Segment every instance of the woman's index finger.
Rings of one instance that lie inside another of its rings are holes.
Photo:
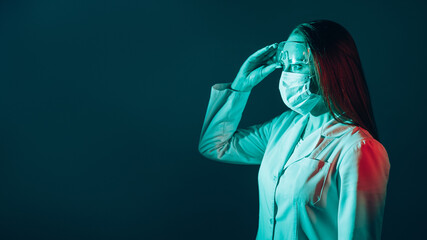
[[[276,49],[277,47],[277,43],[274,43],[274,44],[267,46],[257,51],[253,54],[250,56],[255,58],[257,57],[261,57],[269,53],[272,49]]]

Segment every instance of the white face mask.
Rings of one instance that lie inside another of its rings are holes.
[[[304,115],[308,114],[315,106],[319,101],[322,101],[322,97],[317,94],[311,93],[309,89],[311,76],[308,74],[288,72],[283,71],[280,79],[279,86],[280,93],[282,98],[284,102],[289,108],[298,113]]]

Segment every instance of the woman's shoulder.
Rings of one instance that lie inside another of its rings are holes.
[[[377,139],[373,138],[371,134],[365,129],[359,126],[350,125],[348,126],[349,130],[345,135],[342,140],[347,148],[351,148],[351,147],[356,145],[360,146],[364,144],[370,144],[379,146],[383,147],[382,145]]]
[[[326,138],[330,138],[334,139],[338,141],[336,147],[339,152],[344,153],[351,151],[355,152],[368,151],[371,149],[373,149],[379,152],[385,152],[385,148],[377,139],[373,138],[371,134],[367,130],[362,127],[354,125],[348,122],[341,123],[335,120],[333,120],[327,124],[322,131],[322,135]]]
[[[347,146],[366,141],[372,141],[376,142],[380,144],[367,130],[359,126],[355,125],[350,122],[339,122],[333,118],[331,121],[324,125],[322,131],[322,135],[328,138],[334,138],[339,139],[339,141],[343,143]]]
[[[340,140],[342,148],[341,150],[342,156],[341,160],[345,159],[349,157],[356,158],[366,158],[366,157],[378,159],[383,159],[388,163],[388,157],[387,152],[383,145],[377,139],[373,138],[371,134],[365,129],[359,126],[350,125],[348,126],[349,130]]]

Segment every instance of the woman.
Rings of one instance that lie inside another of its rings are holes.
[[[379,140],[368,91],[355,43],[349,33],[340,25],[332,21],[320,20],[301,24],[294,30],[285,42],[268,46],[256,52],[245,61],[232,84],[218,84],[212,87],[211,96],[200,139],[199,150],[205,157],[224,162],[242,164],[260,164],[258,177],[260,206],[257,239],[380,239],[384,206],[390,165],[387,153]],[[247,100],[252,88],[277,68],[283,68],[279,88],[283,101],[291,109],[265,123],[244,129],[237,128]]]

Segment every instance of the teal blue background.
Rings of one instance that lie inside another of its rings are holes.
[[[426,185],[425,127],[426,49],[425,6],[421,2],[401,1],[246,1],[135,1],[71,1],[11,1],[0,1],[0,239],[255,239],[258,219],[257,167],[222,164],[205,159],[197,151],[198,140],[212,84],[232,81],[244,60],[254,51],[268,44],[285,40],[292,29],[301,22],[322,18],[338,21],[348,29],[356,41],[371,93],[381,139],[390,156],[391,172],[383,229],[383,239],[416,239],[419,234],[424,233]],[[253,90],[240,126],[247,126],[268,120],[286,109],[280,97],[277,86],[280,73],[276,71]]]

